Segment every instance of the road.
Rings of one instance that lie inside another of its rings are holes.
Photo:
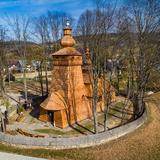
[[[28,78],[32,78],[30,79],[37,77],[38,77],[38,72],[37,71],[35,72],[30,72],[26,73],[26,77]],[[15,77],[18,78],[23,78],[23,73],[18,73],[14,74]],[[53,72],[49,71],[47,72],[48,76],[52,74],[52,73]],[[45,76],[45,72],[43,70],[42,75]]]

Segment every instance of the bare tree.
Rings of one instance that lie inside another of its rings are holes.
[[[106,89],[106,79],[104,69],[104,63],[106,62],[107,58],[112,58],[112,52],[108,51],[110,50],[111,38],[110,33],[114,27],[114,16],[116,7],[116,3],[111,5],[102,0],[99,1],[95,1],[96,7],[94,10],[88,10],[83,13],[80,17],[78,22],[77,29],[78,37],[79,41],[83,44],[83,48],[86,48],[86,44],[87,46],[88,44],[92,54],[92,74],[93,78],[92,87],[93,91],[92,106],[93,111],[94,123],[95,132],[97,133],[97,129],[98,125],[96,109],[97,107],[98,95],[97,90],[98,92],[98,81],[99,77],[104,78],[104,86]],[[105,103],[104,101],[105,107],[104,105],[105,111],[105,116],[106,116],[108,109],[107,111],[107,106],[108,102],[107,98],[104,98]],[[104,97],[107,97],[106,92],[105,90]],[[104,73],[104,76],[101,75]]]
[[[70,22],[70,25],[72,25],[74,20],[71,16],[64,12],[53,12],[49,11],[46,16],[48,23],[49,30],[50,32],[49,37],[50,35],[50,41],[55,44],[53,45],[52,43],[52,50],[54,51],[58,51],[56,50],[60,49],[60,46],[58,42],[59,39],[62,38],[63,33],[63,29],[65,25],[67,20],[71,21]]]
[[[72,20],[73,18],[69,16],[65,13],[61,12],[52,12],[48,11],[47,14],[41,16],[35,19],[34,23],[35,25],[34,35],[36,36],[38,41],[42,47],[43,51],[42,51],[45,58],[41,63],[40,67],[43,67],[40,69],[42,72],[42,68],[44,68],[45,72],[46,90],[47,95],[48,93],[48,62],[50,58],[49,57],[50,53],[52,53],[56,51],[60,48],[59,41],[58,41],[61,37],[62,36],[62,32],[64,25],[64,24],[66,21],[66,19],[70,19],[72,23]],[[42,94],[43,96],[44,92],[42,77],[41,79],[40,77],[41,89],[43,94]],[[43,76],[41,75],[43,74],[39,74],[40,75],[39,77]]]
[[[79,18],[77,25],[76,31],[76,35],[80,37],[78,37],[78,42],[79,40],[82,44],[83,42],[83,49],[85,50],[88,44],[90,43],[92,35],[94,34],[94,30],[95,24],[94,26],[95,20],[95,15],[93,10],[86,10]]]
[[[27,86],[26,71],[26,67],[27,59],[26,61],[27,47],[27,42],[29,39],[29,31],[30,19],[28,17],[22,16],[16,16],[12,18],[7,16],[6,19],[9,27],[9,31],[14,34],[12,36],[14,44],[15,50],[21,58],[22,59],[23,73],[24,92],[24,95],[26,102],[28,98],[27,93]]]
[[[7,68],[6,63],[7,65],[6,52],[5,54],[6,49],[5,45],[6,35],[6,29],[2,26],[0,26],[0,91],[2,96],[4,96],[5,90],[5,83],[4,85],[5,78],[4,80],[5,73],[7,69],[5,68]]]
[[[48,95],[48,78],[47,67],[48,57],[47,46],[50,45],[50,38],[47,17],[44,15],[40,16],[40,17],[36,19],[35,24],[35,33],[40,40],[42,46],[43,54],[46,58],[40,62],[39,67],[39,71],[38,69],[40,83],[41,87],[42,96],[44,95],[43,80],[43,74],[42,76],[43,68],[42,70],[43,66],[43,62],[44,63],[46,82],[46,92]]]
[[[137,115],[141,115],[143,113],[144,107],[144,95],[146,90],[146,86],[148,82],[149,77],[153,68],[156,65],[160,64],[159,58],[160,54],[159,49],[159,43],[160,21],[160,5],[159,1],[155,0],[141,0],[139,1],[135,0],[131,5],[130,11],[131,13],[131,18],[133,23],[135,39],[134,40],[132,35],[131,39],[132,37],[132,43],[134,42],[136,47],[134,50],[133,55],[130,55],[133,57],[133,61],[135,62],[134,66],[134,70],[136,77],[135,76],[136,87],[134,99],[135,99],[135,106],[137,106]],[[129,33],[132,34],[133,36],[133,33]],[[142,5],[143,2],[143,7]]]
[[[131,99],[134,105],[136,117],[142,115],[144,108],[144,98],[148,81],[151,74],[154,68],[160,64],[159,58],[158,58],[160,54],[159,49],[159,43],[160,21],[160,5],[159,1],[155,0],[156,1],[150,0],[136,0],[132,2],[128,0],[128,8],[124,8],[120,9],[118,13],[117,30],[117,34],[122,37],[121,46],[121,52],[123,56],[123,61],[126,67],[126,74],[128,79],[127,86],[127,97]]]

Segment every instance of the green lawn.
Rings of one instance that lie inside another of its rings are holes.
[[[85,134],[88,132],[92,132],[93,128],[93,125],[91,121],[88,122],[84,125],[77,124],[77,125],[72,126],[72,129],[67,131],[63,131],[58,129],[38,129],[34,130],[34,131],[42,133],[46,133],[50,135],[54,135],[67,136],[65,137],[72,136],[77,136]]]
[[[82,124],[78,124],[73,126],[73,129],[69,130],[70,131],[65,131],[57,129],[38,129],[34,130],[34,131],[42,133],[46,133],[50,135],[54,135],[71,136],[76,136],[89,133],[93,133],[94,128],[93,127],[93,121],[90,120],[86,121],[86,122]],[[124,102],[117,102],[117,104],[116,102],[109,111],[109,113],[108,117],[111,118],[112,118],[113,115],[119,115],[121,114],[121,110],[122,110],[124,106]],[[104,113],[99,113],[98,116],[98,120],[99,124],[102,124],[103,126],[104,120]],[[115,110],[116,109],[118,110]]]

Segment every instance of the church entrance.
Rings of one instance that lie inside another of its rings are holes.
[[[52,111],[48,111],[48,119],[50,123],[54,126],[54,112]]]

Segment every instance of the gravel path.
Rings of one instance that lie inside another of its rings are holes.
[[[31,157],[19,155],[7,153],[0,152],[0,160],[45,160],[47,159],[37,158]]]

